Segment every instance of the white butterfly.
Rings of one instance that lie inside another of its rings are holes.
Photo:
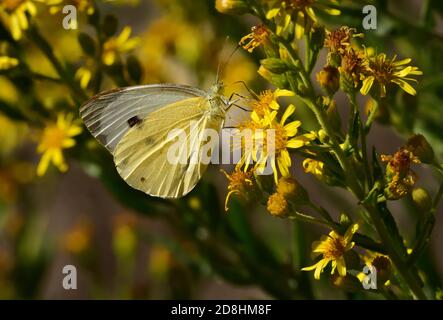
[[[199,132],[209,129],[220,131],[224,124],[227,107],[231,104],[228,99],[221,94],[223,86],[219,81],[208,91],[181,85],[166,84],[146,85],[117,89],[98,94],[83,105],[80,110],[80,115],[91,134],[113,154],[116,167],[121,177],[132,187],[153,196],[165,198],[177,198],[188,194],[195,186],[200,179],[208,164],[189,160],[196,152],[199,160],[202,150],[202,146],[204,142],[199,139]],[[186,153],[187,162],[171,164],[167,157],[168,150],[175,141],[167,135],[170,131],[177,128],[181,129],[189,134],[189,146],[184,145],[178,152]],[[190,125],[197,122],[197,126]]]

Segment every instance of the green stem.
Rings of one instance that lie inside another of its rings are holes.
[[[402,256],[398,251],[396,246],[387,228],[383,221],[378,214],[377,209],[370,206],[365,206],[369,213],[377,231],[378,232],[383,243],[387,249],[388,255],[402,277],[416,297],[416,298],[426,300],[427,298],[422,289],[420,284],[417,279],[419,275],[413,275],[408,265],[404,260]],[[397,244],[402,246],[404,244]]]

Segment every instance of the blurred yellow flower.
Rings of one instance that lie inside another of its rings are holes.
[[[78,135],[82,132],[82,128],[77,120],[73,120],[74,116],[71,114],[64,115],[59,113],[56,123],[49,123],[44,129],[40,143],[37,148],[38,153],[43,154],[37,168],[37,176],[43,176],[47,170],[48,166],[52,162],[61,172],[65,172],[68,168],[63,156],[62,150],[73,147],[75,144],[73,137]]]
[[[334,274],[336,269],[337,269],[340,276],[346,276],[347,270],[344,256],[347,251],[352,250],[355,244],[352,240],[353,236],[357,231],[359,227],[357,223],[349,227],[344,236],[342,236],[334,231],[330,232],[328,236],[323,236],[320,241],[313,242],[313,255],[323,255],[322,259],[312,266],[303,268],[302,271],[310,271],[315,270],[314,275],[315,279],[319,280],[321,274],[327,265],[332,261],[332,267],[331,274]]]
[[[23,31],[28,29],[29,25],[29,18],[35,16],[37,13],[37,9],[33,1],[29,0],[3,0],[0,4],[0,16],[1,20],[5,23],[14,39],[17,40],[22,39]]]
[[[152,246],[149,256],[149,262],[148,266],[149,272],[152,276],[156,278],[160,278],[164,277],[169,270],[173,261],[173,258],[171,253],[166,247],[158,245]]]
[[[417,82],[417,80],[410,77],[411,76],[420,75],[424,74],[417,67],[405,66],[411,62],[410,58],[398,61],[396,61],[396,55],[391,59],[387,58],[385,53],[374,55],[375,56],[368,56],[366,61],[367,71],[363,75],[363,83],[360,91],[363,95],[367,95],[375,83],[377,84],[380,96],[385,98],[386,94],[386,86],[392,83],[399,85],[404,91],[411,95],[416,95],[416,90],[407,82],[410,81]]]
[[[139,37],[130,38],[132,30],[130,26],[125,26],[121,32],[117,37],[113,37],[107,40],[103,45],[103,52],[102,59],[104,64],[109,66],[114,64],[116,60],[119,56],[119,54],[127,53],[137,47],[140,41]]]
[[[183,63],[192,66],[201,61],[202,57],[212,57],[213,53],[209,44],[213,35],[211,31],[204,28],[201,29],[178,17],[173,15],[167,15],[159,18],[150,23],[147,30],[139,36],[142,39],[140,47],[137,51],[138,55],[143,57],[142,62],[147,82],[193,82],[193,72],[191,76],[185,72],[188,71],[183,67]]]
[[[92,0],[44,0],[50,8],[50,12],[51,14],[55,14],[61,11],[62,11],[63,7],[69,5],[71,5],[81,12],[85,12],[89,15],[93,14],[95,10],[94,8],[94,4]]]
[[[304,33],[309,31],[313,24],[318,21],[314,10],[319,10],[331,15],[340,15],[342,12],[334,7],[340,3],[336,0],[326,0],[322,1],[314,0],[275,0],[273,1],[267,1],[270,3],[270,7],[266,14],[266,19],[275,19],[277,27],[276,31],[278,35],[285,33],[290,25],[291,19],[295,19],[295,29],[297,38],[300,39]]]
[[[19,60],[15,58],[6,56],[0,56],[0,70],[5,70],[10,69],[18,65],[19,64]]]
[[[72,254],[79,254],[85,252],[91,244],[92,232],[93,234],[92,225],[87,221],[83,221],[78,223],[63,236],[62,243],[63,249]]]

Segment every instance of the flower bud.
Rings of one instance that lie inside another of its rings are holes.
[[[317,80],[321,86],[329,96],[332,96],[338,91],[340,83],[340,75],[338,69],[329,65],[325,67],[316,75]]]
[[[392,272],[391,262],[390,261],[388,257],[382,255],[378,255],[372,260],[371,264],[377,271],[377,287],[381,287],[390,279]]]
[[[426,164],[430,164],[434,161],[435,157],[435,154],[433,149],[424,136],[420,134],[417,134],[413,136],[406,142],[405,148],[413,153],[421,162]]]
[[[300,206],[306,204],[309,200],[308,194],[304,188],[294,179],[290,177],[282,178],[278,181],[277,192],[282,195],[295,206]]]
[[[424,212],[427,212],[431,209],[432,205],[432,200],[428,193],[425,189],[421,188],[414,188],[412,192],[412,198],[415,205],[418,209]]]
[[[267,209],[272,216],[284,218],[288,216],[288,203],[284,196],[278,192],[273,194],[269,197],[267,204]]]
[[[247,13],[251,10],[250,9],[247,3],[247,1],[243,0],[216,0],[215,6],[217,11],[218,11],[225,14],[240,15]]]

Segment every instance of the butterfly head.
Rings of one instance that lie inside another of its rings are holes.
[[[218,81],[212,86],[211,87],[209,91],[210,95],[213,96],[223,95],[224,91],[224,85],[222,81]]]

